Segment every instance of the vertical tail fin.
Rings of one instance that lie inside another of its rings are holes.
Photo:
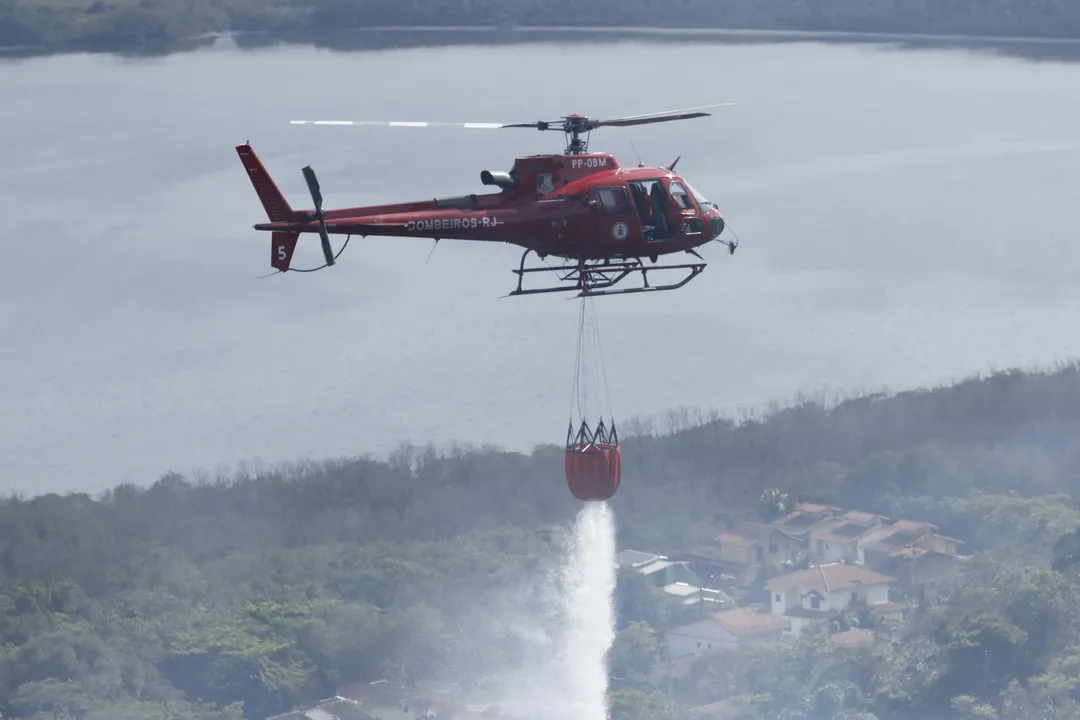
[[[291,207],[263,165],[252,147],[248,144],[236,146],[236,150],[248,174],[250,180],[271,222],[282,222],[291,220],[294,214]],[[286,239],[278,240],[278,233],[274,233],[274,254],[273,259],[275,263],[281,262],[278,250],[283,244],[287,247],[285,263],[286,269],[296,242],[295,235],[291,241],[291,246]],[[280,233],[285,236],[293,233]]]
[[[272,251],[271,266],[282,272],[289,270],[291,262],[299,237],[299,232],[283,231],[275,231],[271,233],[271,247]]]

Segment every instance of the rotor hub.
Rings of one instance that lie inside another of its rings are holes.
[[[568,155],[585,154],[588,150],[588,135],[583,140],[581,135],[590,133],[593,128],[597,126],[596,121],[590,121],[589,117],[578,115],[571,115],[563,118],[563,130],[567,138],[567,145],[564,152]]]

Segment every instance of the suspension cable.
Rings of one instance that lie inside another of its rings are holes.
[[[595,306],[591,302],[590,297],[590,307],[593,317],[594,329],[600,363],[600,371],[604,386],[604,392],[608,413],[611,418],[613,424],[613,406],[611,400],[610,388],[606,372],[606,367],[598,321],[596,317]]]
[[[604,408],[611,415],[612,409],[610,387],[606,373],[606,366],[593,299],[589,297],[582,297],[579,311],[575,366],[575,370],[570,407],[571,413],[571,428],[573,424],[572,418],[575,408],[582,426],[579,436],[589,420],[590,398],[594,398],[598,415],[593,421],[602,422]],[[597,371],[588,355],[596,352],[599,356],[599,367]],[[605,436],[613,427],[608,429],[604,422]]]
[[[577,338],[574,377],[571,393],[570,404],[570,413],[572,418],[575,408],[575,402],[578,415],[579,421],[583,418],[581,405],[581,397],[580,390],[583,359],[583,342],[585,314],[584,299],[580,307]]]
[[[329,267],[329,263],[325,263],[322,265],[317,267],[305,269],[295,268],[289,268],[289,271],[302,273],[313,272]],[[333,257],[335,263],[343,253],[351,239],[351,234],[349,234],[342,246]],[[285,272],[281,270],[277,270],[275,271],[258,277],[255,279],[263,279]]]

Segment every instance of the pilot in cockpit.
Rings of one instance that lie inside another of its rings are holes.
[[[662,182],[657,181],[652,185],[651,196],[652,224],[655,226],[654,237],[658,239],[670,237],[671,234],[667,214],[667,200]]]

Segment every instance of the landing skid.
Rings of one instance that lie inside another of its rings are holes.
[[[509,293],[507,297],[511,296],[563,292],[577,292],[576,297],[611,295],[672,290],[685,286],[707,267],[705,262],[681,264],[646,266],[640,258],[621,259],[614,261],[587,261],[577,264],[557,266],[525,268],[525,259],[533,250],[526,250],[522,256],[519,268],[512,271],[518,276],[517,288]],[[555,273],[560,284],[548,287],[525,289],[521,287],[526,273]],[[649,285],[648,272],[683,270],[687,272],[681,280],[669,284]],[[639,272],[643,283],[642,287],[633,287],[614,290],[610,289],[628,276]]]

